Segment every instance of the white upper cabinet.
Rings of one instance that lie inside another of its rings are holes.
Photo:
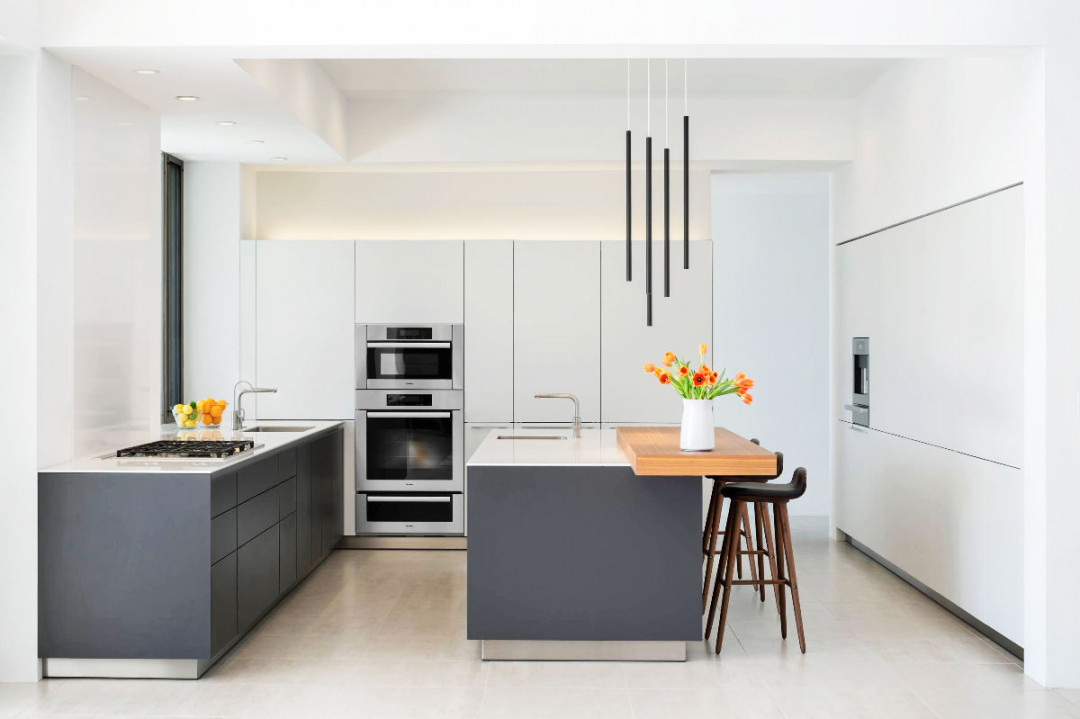
[[[510,241],[473,241],[465,244],[464,294],[465,348],[464,354],[465,422],[509,422],[513,420],[514,362],[514,243]]]
[[[840,405],[851,402],[851,337],[863,335],[870,337],[870,425],[878,429],[1017,467],[1022,462],[1022,387],[1023,237],[1022,188],[1016,187],[837,247],[837,348],[840,372],[838,385]]]
[[[259,241],[257,248],[256,377],[252,378],[259,386],[277,387],[277,394],[259,394],[258,415],[260,419],[351,419],[354,414],[353,302],[354,282],[353,263],[354,243],[346,241]]]
[[[700,241],[690,242],[690,270],[683,270],[682,243],[671,243],[670,297],[663,297],[663,242],[653,242],[653,326],[646,326],[645,273],[645,242],[632,242],[633,282],[625,281],[625,242],[601,242],[601,328],[601,362],[602,422],[680,422],[682,403],[670,386],[662,386],[652,377],[645,375],[642,368],[645,362],[659,363],[665,351],[673,351],[680,357],[698,363],[698,347],[702,342],[712,345],[712,242]]]
[[[518,422],[567,422],[574,416],[569,400],[534,399],[536,393],[565,392],[575,394],[580,399],[582,422],[600,421],[600,242],[529,241],[514,243],[514,418]]]
[[[464,243],[460,241],[359,241],[355,243],[355,311],[356,323],[364,324],[407,323],[462,323],[464,319],[463,283],[464,279]]]

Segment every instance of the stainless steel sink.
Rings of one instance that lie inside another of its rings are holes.
[[[497,435],[497,439],[502,440],[564,440],[569,438],[565,435]]]
[[[313,429],[313,426],[258,426],[241,430],[246,433],[270,433],[274,432],[289,433],[301,433]]]

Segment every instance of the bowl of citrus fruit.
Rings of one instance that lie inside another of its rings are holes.
[[[227,402],[222,399],[207,398],[183,404],[178,404],[173,407],[173,415],[179,428],[183,429],[206,428],[220,428]]]

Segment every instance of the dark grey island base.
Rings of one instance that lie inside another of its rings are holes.
[[[45,676],[176,678],[198,678],[325,558],[342,536],[343,426],[336,424],[219,470],[130,472],[44,471],[39,474],[39,648]]]
[[[640,477],[627,466],[555,465],[516,464],[504,466],[479,465],[469,467],[468,638],[482,640],[484,659],[572,659],[685,660],[686,642],[701,639],[701,482],[685,477]]]

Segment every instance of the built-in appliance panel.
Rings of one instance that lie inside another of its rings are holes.
[[[379,494],[362,492],[357,494],[356,507],[357,534],[400,534],[404,535],[427,534],[441,535],[450,534],[462,534],[464,530],[463,509],[463,495],[459,493],[415,493]]]

